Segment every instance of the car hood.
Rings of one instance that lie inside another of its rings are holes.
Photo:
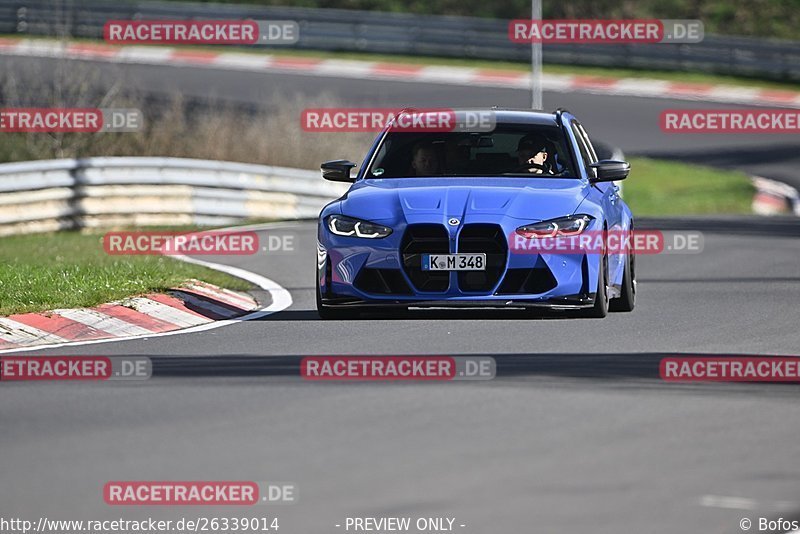
[[[559,179],[511,177],[507,178],[402,178],[362,180],[355,184],[340,204],[341,214],[377,221],[396,220],[402,212],[406,220],[416,220],[432,215],[459,218],[463,220],[484,215],[491,216],[504,216],[527,221],[543,220],[573,214],[588,193],[587,183],[577,179]]]

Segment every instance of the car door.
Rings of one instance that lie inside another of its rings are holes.
[[[604,213],[609,230],[617,231],[622,230],[623,214],[618,186],[612,182],[600,182],[592,185],[599,190]],[[594,176],[594,170],[589,166],[598,161],[597,155],[586,131],[576,119],[572,119],[570,125],[579,147],[580,155],[586,169],[587,174],[590,178]],[[625,257],[623,253],[619,252],[608,256],[609,280],[612,285],[620,283],[624,266]]]

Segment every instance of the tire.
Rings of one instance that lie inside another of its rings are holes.
[[[316,303],[318,314],[322,320],[344,320],[357,319],[360,314],[360,310],[356,308],[332,308],[324,306],[321,299],[319,279],[317,278],[315,295],[316,293]]]
[[[611,300],[609,307],[610,311],[615,312],[630,312],[634,310],[636,295],[635,260],[635,255],[630,251],[626,256],[620,297]]]
[[[582,310],[578,316],[588,318],[603,318],[607,316],[609,309],[608,282],[608,259],[607,255],[603,255],[600,264],[598,276],[598,285],[595,298],[595,302],[592,308]]]

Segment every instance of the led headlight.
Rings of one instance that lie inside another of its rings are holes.
[[[340,215],[331,215],[326,218],[326,223],[329,229],[333,234],[341,236],[348,236],[371,239],[383,238],[388,236],[392,233],[392,229],[378,224]]]
[[[516,229],[516,233],[530,239],[553,237],[572,236],[577,235],[583,232],[594,218],[589,215],[574,215],[522,226]]]

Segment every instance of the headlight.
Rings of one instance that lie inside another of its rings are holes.
[[[572,216],[564,217],[522,226],[516,229],[516,233],[530,239],[579,235],[586,229],[594,217],[587,215],[574,215]]]
[[[392,229],[378,224],[340,215],[329,215],[326,220],[329,230],[336,235],[343,236],[349,236],[372,239],[383,238],[388,236],[392,233]]]

